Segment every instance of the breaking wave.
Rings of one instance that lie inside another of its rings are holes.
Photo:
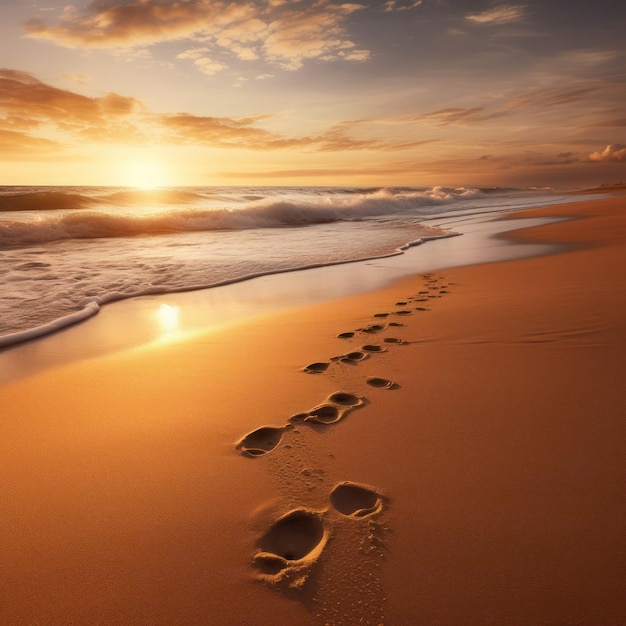
[[[400,192],[383,189],[355,196],[332,197],[328,195],[300,200],[286,199],[271,196],[236,207],[220,208],[205,207],[171,208],[143,213],[131,213],[118,207],[125,202],[138,203],[144,192],[124,191],[97,198],[95,202],[118,203],[112,211],[107,209],[71,211],[48,215],[39,214],[18,220],[5,219],[0,222],[0,248],[48,243],[61,240],[127,237],[171,233],[289,227],[298,227],[343,221],[356,221],[412,213],[418,216],[420,207],[431,207],[435,205],[446,205],[477,196],[481,191],[468,189],[451,190],[437,187],[430,190]],[[179,204],[183,199],[191,203],[201,195],[195,192],[179,190],[171,192],[170,201]],[[94,197],[85,197],[74,194],[62,194],[64,204],[74,199],[78,203],[88,199],[93,203]],[[39,196],[51,204],[57,204],[62,200],[43,191]]]

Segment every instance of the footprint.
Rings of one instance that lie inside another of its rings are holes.
[[[353,394],[345,392],[336,392],[328,396],[327,400],[332,403],[343,406],[357,406],[363,404],[363,399]]]
[[[305,413],[301,413],[294,415],[289,418],[290,421],[301,421],[310,422],[327,425],[335,423],[340,420],[344,416],[342,411],[336,406],[332,404],[323,404]]]
[[[408,343],[407,342],[401,339],[393,337],[387,337],[383,340],[385,343],[402,344]]]
[[[385,326],[384,325],[376,324],[372,324],[360,330],[363,332],[370,333],[375,333],[384,330]]]
[[[383,378],[377,377],[368,377],[366,381],[367,384],[373,387],[383,389],[398,389],[400,386],[392,381]]]
[[[346,516],[356,518],[362,518],[370,516],[380,512],[383,507],[383,497],[372,488],[368,486],[346,481],[336,485],[331,492],[330,497],[331,504],[340,513]]]
[[[395,311],[395,314],[398,315],[409,315],[413,312],[412,311],[405,309],[401,310]]]
[[[364,360],[369,357],[369,354],[361,351],[354,351],[337,357],[333,357],[333,360],[339,360],[346,363],[356,364],[357,363]]]
[[[240,451],[244,456],[256,457],[264,455],[273,450],[279,443],[285,431],[294,427],[289,424],[283,427],[264,426],[253,431],[241,439],[236,445],[236,449]]]
[[[374,314],[374,317],[380,318],[384,318],[389,316],[391,314],[387,312],[383,313],[378,313]]]
[[[259,570],[259,578],[274,584],[281,584],[293,589],[301,589],[310,575],[311,569],[321,554],[328,539],[329,533],[325,527],[320,513],[304,509],[297,509],[287,513],[278,519],[256,543],[256,551],[253,556],[253,563]]]
[[[426,311],[431,310],[425,307],[416,307],[415,310],[418,311]]]
[[[339,391],[329,395],[323,403],[308,411],[294,415],[289,418],[290,422],[302,421],[314,424],[330,425],[338,422],[345,418],[348,413],[357,408],[364,406],[366,402],[364,398],[348,393]]]
[[[303,370],[304,372],[313,374],[317,374],[322,373],[326,371],[330,364],[326,362],[317,362],[307,365]]]
[[[405,301],[399,301],[395,303],[397,307],[398,306],[406,306],[407,304],[407,302]]]
[[[405,327],[405,324],[397,322],[389,322],[388,326],[391,327]]]
[[[339,334],[338,333],[337,338],[340,338],[345,339],[354,337],[355,333],[353,332],[343,332]]]
[[[361,347],[364,352],[375,353],[385,352],[386,350],[385,348],[379,345],[373,344],[367,344]]]

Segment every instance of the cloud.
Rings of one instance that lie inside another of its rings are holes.
[[[215,54],[229,54],[243,61],[263,60],[287,70],[298,70],[308,58],[324,61],[364,61],[370,56],[367,50],[346,51],[357,46],[348,38],[345,25],[348,16],[367,7],[354,3],[336,3],[329,0],[306,2],[290,0],[228,2],[222,0],[95,0],[81,10],[69,5],[55,25],[49,25],[36,17],[25,23],[24,28],[29,37],[49,40],[61,46],[72,48],[100,48],[118,55],[120,50],[136,50],[167,41],[181,40],[194,41],[205,47],[207,54],[194,58],[183,55],[180,59],[191,59],[198,69],[206,74],[213,74],[226,68],[226,62]]]
[[[51,40],[60,45],[72,48],[83,47],[96,48],[129,47],[152,44],[158,41],[177,39],[187,37],[201,30],[203,21],[208,25],[216,22],[229,24],[241,10],[237,5],[203,0],[184,0],[180,2],[165,2],[161,0],[95,0],[82,10],[70,6],[66,7],[62,18],[57,26],[47,26],[40,20],[35,18],[25,23],[24,27],[28,35],[32,37]],[[252,8],[248,4],[243,7]]]
[[[312,136],[288,136],[262,128],[262,123],[273,116],[268,114],[234,118],[193,115],[185,112],[173,114],[148,111],[142,102],[134,98],[112,93],[92,98],[45,84],[31,74],[4,68],[0,73],[0,130],[4,131],[4,143],[12,142],[16,150],[34,150],[53,145],[46,136],[34,137],[32,133],[44,135],[53,129],[55,139],[60,135],[67,144],[87,141],[93,143],[117,143],[123,145],[190,145],[267,151],[272,150],[302,149],[311,152],[335,152],[364,150],[385,151],[402,151],[426,142],[405,137],[400,139],[354,136],[357,130],[377,120],[359,120],[342,122]]]
[[[164,134],[163,139],[169,143],[180,143],[227,148],[239,148],[257,150],[281,150],[298,148],[313,152],[334,152],[370,150],[379,151],[400,151],[434,141],[404,139],[400,140],[373,138],[359,138],[353,136],[354,128],[362,122],[344,122],[337,124],[318,134],[310,136],[292,137],[284,136],[259,127],[258,123],[271,117],[267,115],[259,115],[242,118],[208,117],[181,113],[182,114],[158,116],[154,121]]]
[[[479,13],[467,15],[465,19],[473,24],[478,25],[491,26],[507,24],[521,21],[524,17],[526,5],[500,5]]]
[[[313,139],[315,151],[324,152],[332,152],[358,150],[393,151],[400,151],[436,141],[432,139],[428,140],[400,139],[360,138],[354,137],[355,127],[367,124],[369,120],[357,120],[338,123]]]
[[[354,43],[348,39],[343,24],[345,17],[353,12],[363,9],[363,5],[353,4],[334,5],[325,1],[302,9],[285,11],[268,24],[268,33],[263,42],[263,50],[265,58],[287,70],[299,69],[307,59],[317,59],[325,61],[332,61],[340,59],[360,61],[366,59],[370,51],[362,50],[357,54],[346,51],[355,47]]]
[[[14,160],[15,156],[28,155],[37,155],[58,150],[60,147],[59,143],[43,138],[33,137],[27,134],[10,130],[3,129],[0,123],[0,160]]]
[[[12,132],[27,130],[31,131],[44,125],[54,127],[64,133],[79,135],[86,133],[99,136],[101,141],[112,141],[115,137],[123,141],[128,141],[134,136],[138,136],[138,131],[131,121],[134,116],[143,112],[145,107],[139,100],[114,93],[109,93],[102,97],[92,98],[45,84],[29,73],[8,69],[0,69],[0,127]],[[5,140],[11,137],[16,143],[16,149],[36,149],[38,145],[43,148],[52,144],[42,137],[6,135]]]
[[[411,10],[423,4],[423,0],[417,0],[413,2],[409,2],[408,4],[401,4],[396,0],[389,0],[384,3],[385,10],[383,11],[387,12],[402,11]]]
[[[620,162],[626,163],[626,145],[614,144],[608,144],[602,152],[594,152],[589,155],[589,160],[593,162]]]
[[[138,100],[110,93],[100,98],[91,98],[47,85],[28,73],[9,69],[0,69],[0,112],[53,121],[90,122],[101,120],[103,116],[125,115],[141,109],[143,105]]]
[[[171,143],[183,143],[197,145],[209,145],[215,147],[236,147],[261,150],[280,149],[290,148],[310,144],[311,138],[286,138],[254,125],[269,116],[255,116],[240,118],[198,116],[185,113],[161,116],[155,119],[159,127],[167,133],[166,142]]]
[[[626,127],[626,118],[620,118],[618,119],[612,119],[597,123],[589,126],[591,128],[607,128],[622,127]]]
[[[548,107],[557,106],[575,103],[585,100],[592,95],[596,95],[602,87],[598,84],[589,84],[585,83],[574,86],[569,85],[564,87],[548,88],[544,88],[525,93],[506,103],[506,108]]]
[[[484,107],[476,107],[472,108],[448,108],[412,117],[410,119],[416,121],[421,120],[432,121],[438,126],[445,126],[454,124],[465,125],[471,125],[498,118],[505,116],[507,112],[501,112],[486,113]]]

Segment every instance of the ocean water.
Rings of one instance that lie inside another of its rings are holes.
[[[208,288],[273,273],[400,254],[405,248],[462,233],[463,222],[478,215],[491,216],[521,208],[572,200],[547,190],[441,188],[240,187],[193,187],[144,190],[103,187],[0,187],[0,348],[48,333],[96,314],[103,304],[135,296]]]

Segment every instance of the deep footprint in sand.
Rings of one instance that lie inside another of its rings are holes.
[[[341,410],[333,404],[322,404],[307,412],[301,413],[294,415],[289,418],[290,421],[300,421],[309,422],[327,425],[332,424],[342,419],[343,415]]]
[[[359,330],[362,332],[369,333],[376,333],[380,331],[385,329],[385,325],[377,324],[372,324]]]
[[[332,394],[328,396],[327,401],[341,406],[348,406],[355,407],[360,405],[363,403],[363,399],[353,394],[345,392],[340,391]]]
[[[359,518],[363,518],[380,512],[383,507],[383,496],[369,486],[346,481],[336,485],[331,492],[330,499],[332,506],[340,513],[348,517]]]
[[[287,513],[277,520],[256,543],[256,551],[253,556],[253,562],[259,571],[259,578],[274,584],[284,585],[292,589],[301,589],[310,574],[311,569],[321,554],[328,539],[328,532],[325,527],[320,513],[304,509],[297,509]]]
[[[289,422],[306,422],[312,424],[330,425],[338,422],[345,418],[348,413],[365,405],[367,399],[343,391],[339,391],[329,395],[323,403],[305,412],[294,415],[289,418]]]
[[[346,339],[354,337],[355,333],[351,331],[347,331],[349,332],[343,332],[337,335],[337,338]]]
[[[386,343],[402,345],[402,344],[406,344],[407,342],[401,339],[393,337],[387,337],[382,340]]]
[[[374,314],[374,317],[381,318],[385,318],[389,316],[391,314],[387,312],[383,313],[378,313]]]
[[[361,349],[365,352],[370,353],[377,353],[384,352],[387,350],[382,346],[374,344],[367,344],[361,347]]]
[[[413,312],[412,311],[405,309],[401,310],[395,311],[395,314],[398,315],[404,316],[409,315]]]
[[[368,358],[370,356],[366,352],[360,351],[355,351],[342,355],[333,358],[333,360],[339,360],[345,363],[355,364]]]
[[[325,372],[329,368],[329,363],[325,362],[317,362],[308,365],[302,369],[305,373],[317,374]]]
[[[289,424],[282,427],[264,426],[253,431],[242,438],[236,445],[236,449],[246,456],[252,457],[256,457],[264,455],[272,451],[279,443],[285,431],[294,427]]]
[[[369,377],[365,380],[367,384],[375,388],[384,389],[398,389],[400,386],[396,383],[390,380],[384,378],[376,377]]]

